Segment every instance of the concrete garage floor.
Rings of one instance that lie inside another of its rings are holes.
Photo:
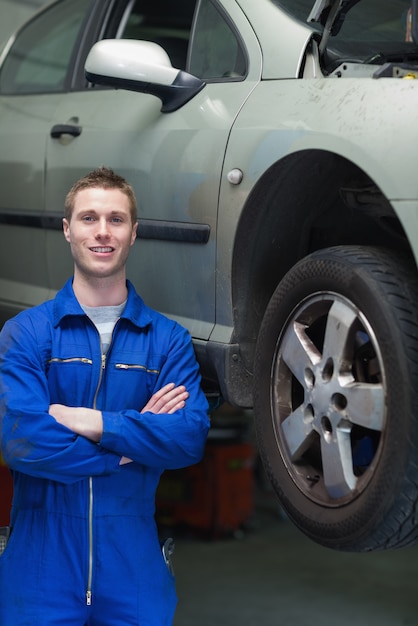
[[[176,536],[176,551],[174,557],[179,601],[174,626],[418,626],[418,547],[396,551],[367,554],[352,554],[335,552],[321,547],[306,538],[288,521],[280,517],[274,494],[264,494],[256,503],[253,529],[241,539],[230,538],[212,541]]]

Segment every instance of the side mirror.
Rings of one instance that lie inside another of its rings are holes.
[[[167,54],[162,47],[153,42],[121,39],[106,39],[96,43],[89,52],[85,65],[85,73],[87,80],[94,84],[99,84],[121,89],[154,95],[162,101],[161,112],[171,112],[177,110],[204,88],[205,82],[186,72],[173,68]]]

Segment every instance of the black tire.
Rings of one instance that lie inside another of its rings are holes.
[[[293,267],[278,286],[267,308],[257,343],[254,373],[256,431],[263,463],[281,503],[292,521],[310,538],[329,548],[360,552],[414,545],[418,537],[416,506],[418,496],[418,289],[415,265],[386,250],[351,246],[330,248],[313,253]]]

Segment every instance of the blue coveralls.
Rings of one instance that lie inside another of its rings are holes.
[[[128,281],[128,303],[115,327],[106,359],[102,356],[99,333],[77,303],[70,279],[53,300],[21,313],[5,325],[0,336],[0,415],[1,450],[14,478],[14,495],[11,516],[12,533],[5,551],[0,558],[0,626],[163,626],[171,624],[176,604],[175,582],[162,557],[154,519],[155,493],[162,471],[194,464],[201,459],[209,425],[206,400],[200,388],[200,378],[189,334],[181,326],[147,307]],[[56,423],[47,410],[52,403],[97,408],[103,412],[103,436],[98,445]],[[172,414],[139,413],[153,394],[169,382],[185,385],[190,395],[185,408]],[[126,456],[135,462],[120,466],[121,456]]]

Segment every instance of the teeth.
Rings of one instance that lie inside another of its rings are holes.
[[[92,251],[101,253],[112,252],[113,249],[110,247],[96,247],[91,249],[93,250]]]

